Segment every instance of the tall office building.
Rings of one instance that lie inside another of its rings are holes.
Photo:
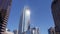
[[[26,8],[25,6],[21,16],[19,26],[19,30],[18,34],[22,34],[22,33],[27,31],[30,27],[29,28],[30,24],[30,11],[29,7],[26,6]]]
[[[13,34],[18,34],[18,29],[17,29],[13,31],[15,33]]]
[[[31,29],[31,34],[39,34],[39,28],[34,28],[36,27],[32,28]]]
[[[25,32],[22,33],[24,34],[39,34],[39,28],[34,28],[36,27],[32,28],[31,28]]]
[[[55,34],[55,28],[51,27],[48,29],[48,34]]]
[[[55,25],[55,28],[56,34],[60,34],[60,0],[54,0],[52,3],[51,7],[52,9],[52,13]]]
[[[22,33],[24,34],[32,34],[31,30],[30,29],[25,32]]]
[[[8,17],[9,13],[12,0],[0,0],[0,34],[3,34],[4,30],[5,31],[7,24]]]

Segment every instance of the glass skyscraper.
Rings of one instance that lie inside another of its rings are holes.
[[[20,19],[19,28],[19,33],[17,34],[22,34],[22,33],[27,31],[29,29],[30,23],[30,12],[29,7],[25,6]]]
[[[39,34],[39,28],[34,28],[36,27],[32,28],[31,29],[31,34]]]
[[[0,0],[0,34],[3,34],[4,30],[5,31],[7,24],[7,22],[8,18],[11,5],[12,0]]]
[[[14,34],[18,34],[18,29],[14,30],[13,29]]]

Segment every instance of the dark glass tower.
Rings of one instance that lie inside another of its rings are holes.
[[[5,29],[6,31],[7,22],[9,14],[11,4],[12,0],[0,0],[0,34],[4,34]]]
[[[55,25],[55,30],[56,34],[60,34],[60,0],[54,0],[52,3],[51,7],[52,9],[52,13]]]

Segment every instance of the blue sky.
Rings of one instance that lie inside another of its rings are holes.
[[[12,32],[14,29],[18,29],[20,20],[21,13],[25,5],[26,6],[27,4],[27,7],[28,5],[31,11],[31,17],[30,21],[31,27],[35,27],[33,26],[38,27],[39,27],[40,31],[40,34],[48,34],[48,29],[52,26],[54,26],[54,23],[51,12],[51,4],[52,0],[12,0],[12,4],[10,14],[9,16],[7,28],[11,30]]]

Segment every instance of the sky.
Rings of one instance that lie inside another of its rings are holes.
[[[33,27],[38,27],[40,32],[38,33],[43,34],[48,34],[48,30],[49,28],[54,26],[54,22],[51,11],[51,6],[52,0],[12,0],[12,3],[9,17],[8,22],[7,28],[11,30],[12,31],[16,29],[18,29],[21,15],[23,10],[24,6],[29,6],[29,7],[31,11],[30,22],[30,26]]]

